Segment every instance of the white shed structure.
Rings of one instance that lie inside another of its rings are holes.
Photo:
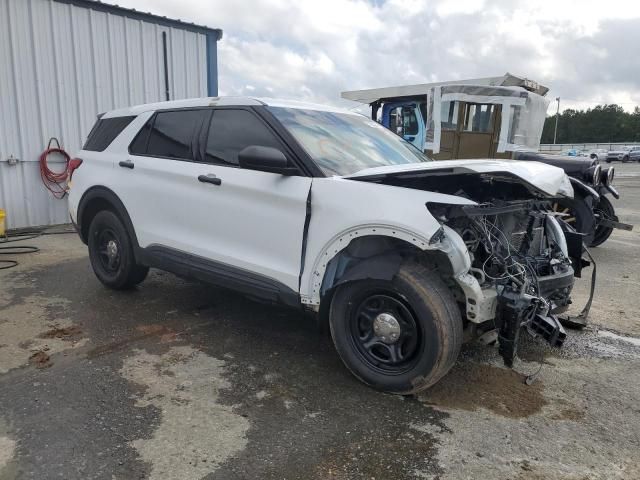
[[[8,229],[68,223],[67,200],[56,200],[43,185],[40,176],[38,159],[51,137],[56,137],[71,156],[80,149],[99,113],[121,107],[158,101],[217,95],[217,42],[222,36],[222,31],[90,0],[0,0],[0,209],[6,210]]]

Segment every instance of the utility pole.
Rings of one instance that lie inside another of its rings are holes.
[[[557,134],[558,121],[559,115],[560,97],[556,97],[557,105],[556,119],[555,124],[554,135],[554,139],[553,143],[556,144]]]

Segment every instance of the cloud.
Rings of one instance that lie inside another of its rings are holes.
[[[119,0],[121,5],[224,29],[224,38],[219,44],[220,91],[224,94],[266,95],[341,104],[340,92],[346,90],[496,75],[508,72],[526,76],[550,87],[550,97],[561,96],[563,107],[584,107],[603,102],[617,102],[629,109],[640,102],[640,28],[640,2],[580,0],[542,0],[535,2],[520,0],[384,0],[263,0],[230,2],[218,0]]]

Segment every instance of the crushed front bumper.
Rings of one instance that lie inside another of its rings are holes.
[[[558,316],[554,312],[566,308],[570,303],[570,296],[574,281],[574,271],[571,267],[564,271],[537,278],[538,296],[525,295],[512,291],[503,290],[498,296],[498,308],[496,318],[499,329],[499,351],[507,367],[512,367],[517,351],[518,341],[521,330],[525,328],[531,335],[542,337],[554,347],[562,347],[566,334]]]

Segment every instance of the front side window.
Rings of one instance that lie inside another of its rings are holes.
[[[178,110],[174,111],[161,111],[143,127],[130,146],[131,153],[143,155],[190,160],[194,160],[194,151],[195,141],[201,126],[202,122],[208,113],[206,110]]]
[[[238,153],[246,147],[252,145],[276,148],[282,150],[280,143],[276,137],[260,119],[250,112],[245,110],[222,109],[214,111],[208,134],[205,153],[205,161],[209,163],[218,163],[232,165],[238,165]]]
[[[368,168],[424,162],[430,159],[411,144],[376,122],[362,115],[336,112],[279,107],[268,107],[274,115],[301,145],[322,171],[327,175],[349,175]]]
[[[414,108],[410,106],[404,106],[398,107],[392,109],[389,114],[389,120],[390,130],[399,135],[417,135],[419,130],[418,121]]]

